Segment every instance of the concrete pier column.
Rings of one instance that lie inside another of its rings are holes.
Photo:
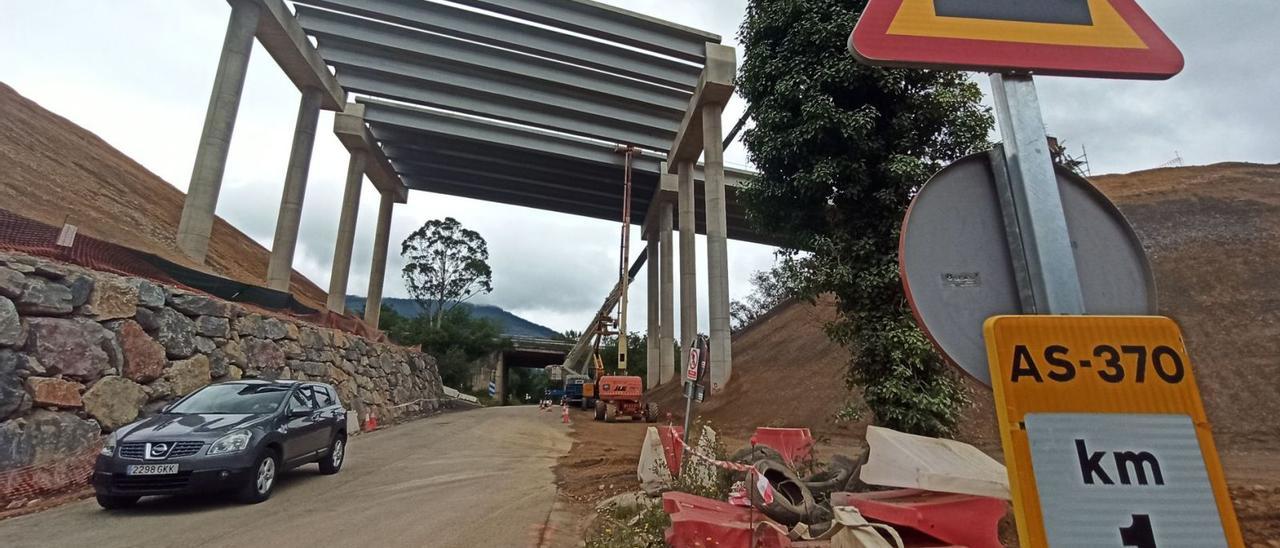
[[[268,287],[283,292],[289,291],[299,226],[317,128],[322,92],[319,88],[306,88],[302,93],[295,129],[295,133],[284,184],[267,274]]]
[[[388,193],[382,193],[377,221],[368,288],[366,295],[366,301],[364,317],[365,323],[376,329],[379,323],[384,281],[386,270],[390,228],[394,204],[393,196]]]
[[[496,398],[499,406],[503,406],[507,405],[507,377],[508,371],[503,354],[500,350],[497,354],[495,369],[496,387]],[[560,402],[553,402],[558,404]]]
[[[678,173],[678,195],[680,246],[680,329],[681,354],[680,367],[684,367],[688,362],[689,352],[697,335],[696,253],[695,241],[696,229],[695,190],[692,161],[682,161],[677,165]]]
[[[177,241],[180,248],[186,255],[200,263],[205,261],[227,157],[260,14],[258,3],[246,1],[233,1],[231,14],[219,62],[178,230]]]
[[[345,303],[358,211],[361,189],[366,168],[367,154],[363,151],[353,151],[350,158],[342,207],[339,221],[330,281],[327,308],[331,311],[341,315],[345,312]]]
[[[728,291],[728,272],[726,198],[721,122],[723,105],[710,104],[703,106],[704,170],[705,214],[706,218],[708,294],[710,317],[711,389],[713,393],[723,390],[731,378],[732,364],[730,318],[730,303]]]
[[[660,385],[661,381],[659,374],[660,365],[659,354],[659,330],[660,318],[659,314],[660,272],[660,265],[658,260],[659,248],[659,242],[656,231],[647,234],[647,258],[646,264],[647,284],[647,305],[646,360],[647,372],[646,376],[647,388],[651,389]]]
[[[659,365],[660,371],[659,384],[667,384],[675,378],[674,333],[673,266],[672,239],[673,217],[673,204],[668,202],[661,205],[658,230],[660,259],[659,346]]]

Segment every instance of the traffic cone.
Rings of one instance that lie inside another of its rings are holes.
[[[568,408],[567,403],[562,404],[562,423],[566,424],[570,424],[569,412]]]

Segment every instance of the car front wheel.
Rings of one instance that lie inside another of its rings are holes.
[[[251,504],[259,503],[268,499],[272,492],[280,471],[279,460],[278,456],[271,450],[264,450],[255,462],[255,464],[238,494],[240,501]]]
[[[347,448],[347,438],[344,434],[339,433],[333,440],[327,454],[319,463],[320,470],[322,474],[331,475],[339,472],[345,459]]]
[[[137,496],[119,496],[97,495],[96,499],[100,507],[107,510],[112,510],[123,509],[131,507],[141,498]]]

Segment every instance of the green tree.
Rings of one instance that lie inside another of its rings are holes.
[[[736,333],[746,327],[784,301],[793,296],[793,288],[797,284],[791,279],[794,273],[786,267],[792,263],[779,263],[766,270],[757,271],[751,276],[752,291],[744,300],[732,300],[730,308],[732,332]]]
[[[442,382],[446,385],[461,389],[469,387],[473,371],[472,365],[478,360],[508,346],[510,342],[502,336],[501,330],[497,324],[487,319],[473,317],[465,306],[449,309],[437,323],[425,315],[407,319],[384,306],[379,326],[393,342],[403,345],[420,345],[423,351],[436,358]]]
[[[626,375],[647,378],[647,336],[637,332],[631,332],[627,338],[628,344],[628,355],[627,359],[628,367]],[[600,352],[604,366],[607,375],[618,375],[618,340],[617,336],[611,336],[602,341]]]
[[[912,320],[897,273],[899,228],[905,209],[924,181],[948,162],[985,147],[993,122],[989,111],[980,105],[981,91],[967,75],[961,73],[872,67],[858,63],[846,48],[847,39],[866,0],[750,0],[740,34],[744,57],[737,88],[748,101],[755,123],[743,139],[760,176],[749,182],[742,194],[751,219],[762,229],[778,236],[784,244],[779,256],[799,273],[797,293],[811,299],[828,291],[837,297],[842,318],[828,325],[828,333],[854,353],[846,381],[863,388],[864,398],[880,424],[925,435],[950,432],[967,397],[961,385]]]
[[[512,367],[508,369],[507,389],[509,401],[528,403],[535,402],[541,399],[550,384],[548,377],[542,369]]]
[[[492,289],[492,273],[488,263],[487,243],[479,233],[465,228],[455,218],[449,217],[443,220],[430,220],[403,241],[401,254],[405,261],[402,274],[408,292],[423,308],[431,322],[438,327],[447,313],[476,295],[490,293]]]

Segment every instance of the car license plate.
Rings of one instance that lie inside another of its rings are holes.
[[[159,475],[174,474],[178,473],[178,463],[172,463],[170,464],[154,464],[132,465],[128,466],[127,471],[127,475],[135,476],[140,475]]]

